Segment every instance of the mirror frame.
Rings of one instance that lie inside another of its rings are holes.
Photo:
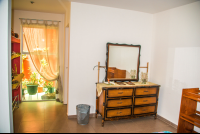
[[[137,70],[137,78],[135,79],[128,79],[120,78],[116,80],[112,80],[112,79],[111,77],[111,81],[116,81],[114,82],[119,81],[119,82],[130,81],[139,81],[139,73],[140,59],[140,55],[141,45],[126,44],[111,43],[108,42],[106,46],[107,49],[106,54],[106,67],[105,71],[106,73],[105,80],[107,83],[107,73],[108,69],[109,57],[108,58],[109,54],[109,46],[117,46],[132,47],[138,47],[139,51],[138,57],[137,68],[138,72]]]

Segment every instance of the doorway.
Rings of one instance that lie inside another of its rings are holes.
[[[55,100],[56,92],[55,88],[56,84],[56,81],[49,81],[43,78],[40,74],[35,67],[27,48],[26,44],[23,37],[23,33],[21,33],[21,60],[20,64],[21,72],[24,73],[24,76],[22,80],[21,91],[22,101],[40,101],[51,100]],[[45,65],[47,63],[42,60],[38,62],[40,62]],[[42,66],[40,69],[40,73],[42,70]],[[42,54],[41,57],[43,56]],[[23,31],[22,29],[21,31]],[[38,49],[40,49],[39,47]]]

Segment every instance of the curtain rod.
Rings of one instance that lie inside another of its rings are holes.
[[[18,18],[21,19],[32,20],[45,21],[51,21],[60,22],[62,21],[52,20],[46,20],[38,19],[34,19],[22,18]]]

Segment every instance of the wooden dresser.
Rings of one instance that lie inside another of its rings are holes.
[[[142,84],[139,82],[134,82],[135,85],[127,85],[129,84],[123,85],[117,85],[119,84],[111,85],[107,85],[103,83],[97,83],[97,87],[96,108],[96,117],[97,119],[97,114],[100,114],[102,117],[102,128],[104,125],[104,121],[109,121],[123,119],[131,119],[136,118],[141,116],[145,116],[154,115],[156,120],[157,114],[158,99],[159,93],[159,87],[161,86],[150,82],[147,82],[147,84]]]

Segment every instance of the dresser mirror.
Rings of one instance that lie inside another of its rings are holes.
[[[120,44],[107,43],[106,66],[106,81],[110,80],[111,81],[138,81],[139,79],[139,73],[140,55],[140,51],[141,47],[140,45],[136,45]]]

